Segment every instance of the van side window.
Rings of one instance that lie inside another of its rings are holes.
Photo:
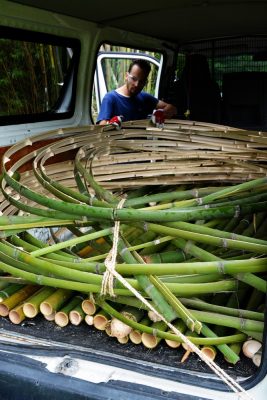
[[[79,50],[79,42],[72,40],[58,38],[50,35],[37,34],[26,31],[7,29],[0,29],[0,125],[30,122],[69,117],[73,110],[73,104],[74,92],[73,88],[74,78],[74,66]]]

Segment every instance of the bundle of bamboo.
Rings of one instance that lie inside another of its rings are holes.
[[[18,324],[25,317],[33,318],[40,310],[47,319],[54,319],[59,326],[64,326],[70,322],[77,325],[83,321],[116,337],[123,343],[130,341],[152,348],[163,338],[169,346],[176,347],[187,337],[197,346],[214,345],[229,362],[234,364],[238,361],[242,343],[249,337],[262,342],[265,315],[258,307],[262,304],[266,289],[267,258],[266,217],[267,193],[266,163],[267,135],[212,125],[175,121],[167,122],[164,129],[152,128],[147,122],[125,123],[121,132],[111,131],[109,127],[93,127],[46,133],[11,147],[4,156],[2,166],[3,174],[0,225],[0,270],[4,273],[1,277],[0,312]],[[103,296],[103,277],[107,270],[107,260],[111,250],[117,261],[114,266],[117,278],[109,293]],[[32,235],[30,228],[50,228],[55,243],[49,244]],[[30,145],[55,136],[61,139],[30,152]],[[70,232],[72,238],[60,241],[54,229]],[[213,347],[200,350],[214,358],[217,351]],[[146,312],[153,309],[159,321],[152,322]],[[33,171],[19,172],[29,161],[33,166]],[[29,291],[14,304],[11,296]],[[25,156],[17,158],[17,153],[26,146],[29,150]],[[220,292],[228,294],[221,303],[215,296]],[[71,161],[55,162],[59,158],[71,156]],[[123,206],[118,206],[121,198],[125,198]],[[170,322],[175,329],[168,329]],[[189,345],[187,356],[192,350]]]

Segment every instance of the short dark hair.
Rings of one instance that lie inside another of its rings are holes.
[[[128,69],[128,72],[131,72],[132,67],[135,65],[139,66],[147,75],[148,76],[151,70],[151,66],[149,62],[147,60],[141,59],[136,59],[132,61]]]

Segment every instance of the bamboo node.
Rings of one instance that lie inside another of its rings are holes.
[[[225,265],[224,261],[219,261],[218,264],[218,269],[219,273],[224,274],[225,274]]]
[[[186,254],[190,253],[190,248],[192,244],[192,241],[190,240],[188,240],[185,246],[183,252],[184,250],[185,255]]]
[[[233,240],[237,240],[237,234],[233,233],[231,235],[231,239]]]
[[[193,189],[192,192],[192,196],[196,198],[200,197],[199,196],[199,191],[197,189]]]
[[[144,222],[143,227],[144,232],[147,232],[148,230],[148,226],[147,222]]]
[[[240,319],[240,326],[241,330],[245,330],[246,326],[246,321],[242,316]]]
[[[92,303],[95,304],[95,299],[93,293],[90,293],[89,298]]]
[[[226,249],[227,247],[228,249],[228,244],[227,239],[222,239],[222,247]]]
[[[100,264],[101,263],[97,263],[95,266],[95,270],[96,274],[101,275]]]
[[[235,211],[234,218],[238,218],[240,215],[241,209],[240,211],[240,206],[238,205],[236,206],[235,207]]]
[[[158,329],[154,328],[153,327],[152,335],[155,337],[157,337],[158,333]]]

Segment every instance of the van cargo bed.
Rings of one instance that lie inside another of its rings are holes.
[[[25,321],[20,325],[14,325],[8,319],[0,318],[0,335],[16,334],[16,338],[30,338],[35,339],[41,343],[45,344],[45,340],[53,348],[63,348],[69,353],[73,352],[80,358],[100,357],[102,361],[124,368],[128,368],[147,373],[158,375],[162,378],[163,376],[169,379],[176,380],[175,372],[188,371],[201,373],[213,374],[209,367],[194,354],[191,354],[185,362],[181,364],[181,359],[184,353],[182,346],[177,349],[170,349],[163,340],[154,350],[147,349],[142,345],[136,345],[129,342],[123,345],[117,342],[116,338],[110,337],[106,334],[98,330],[83,323],[79,326],[69,325],[63,328],[59,327],[53,322],[46,321],[43,317],[38,316],[34,319]],[[235,379],[243,378],[247,378],[254,375],[258,369],[248,358],[240,354],[240,361],[235,365],[227,363],[220,354],[217,354],[216,363]],[[27,339],[24,344],[27,345]]]

